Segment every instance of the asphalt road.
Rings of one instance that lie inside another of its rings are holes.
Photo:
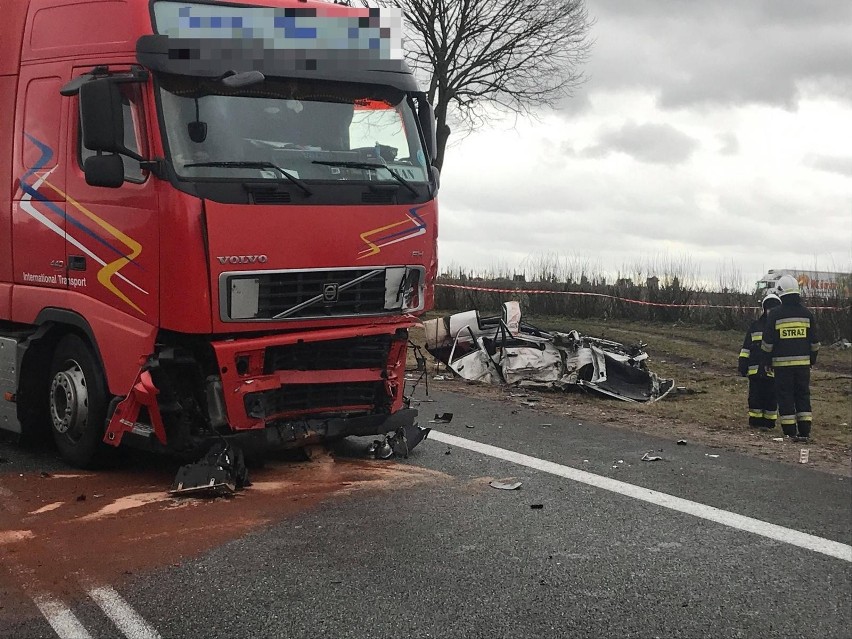
[[[301,507],[282,510],[214,545],[174,561],[154,557],[146,568],[93,583],[85,568],[63,577],[64,590],[39,610],[28,573],[14,568],[24,546],[0,540],[1,637],[89,636],[94,637],[359,637],[484,637],[849,637],[852,624],[852,492],[849,479],[691,444],[685,446],[628,431],[546,415],[533,408],[479,400],[433,389],[430,402],[419,404],[423,424],[435,413],[453,412],[453,422],[435,428],[472,443],[462,447],[429,438],[403,464],[401,473],[363,489],[330,493]],[[594,485],[541,470],[468,449],[479,442],[586,473],[676,497],[716,516],[713,520],[619,492],[621,484]],[[0,497],[7,506],[23,498],[8,487],[15,476],[63,469],[50,452],[30,453],[0,442]],[[243,512],[237,504],[209,506],[225,527]],[[488,487],[491,478],[521,480],[520,490],[504,491]],[[156,543],[202,533],[177,525]],[[753,519],[758,533],[737,526],[737,514]],[[654,462],[639,461],[648,450],[664,459]],[[369,462],[376,473],[386,462]],[[264,470],[265,480],[280,471]],[[804,547],[789,541],[805,537]],[[840,549],[835,557],[822,548]],[[335,473],[333,462],[322,473]]]

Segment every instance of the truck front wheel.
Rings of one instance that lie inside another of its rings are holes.
[[[85,341],[76,335],[68,334],[59,341],[53,355],[50,372],[49,395],[49,409],[54,439],[62,457],[69,463],[77,467],[85,468],[94,466],[103,461],[107,448],[103,441],[107,408],[107,398],[103,373],[96,358]]]

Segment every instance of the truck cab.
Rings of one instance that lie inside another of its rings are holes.
[[[4,387],[1,427],[34,437],[52,436],[66,460],[81,467],[97,463],[111,446],[127,443],[187,456],[223,436],[259,452],[275,447],[295,447],[348,435],[375,435],[412,427],[416,417],[403,396],[408,329],[432,303],[436,267],[438,171],[430,163],[435,151],[434,114],[401,57],[398,16],[322,2],[275,0],[228,2],[153,0],[37,0],[0,2],[8,17],[0,42],[0,114],[2,199],[0,205],[0,365]]]

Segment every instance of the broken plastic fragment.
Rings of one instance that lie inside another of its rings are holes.
[[[435,414],[434,419],[429,421],[429,423],[443,424],[451,422],[453,417],[453,413],[444,413],[442,414]]]
[[[683,439],[681,439],[677,441],[677,445],[679,445],[683,446],[687,445],[687,440]]]
[[[711,454],[705,453],[705,456],[712,458],[717,458],[720,456],[717,454]]]
[[[653,455],[649,452],[646,452],[641,459],[641,461],[645,461],[650,462],[662,460],[662,457]]]
[[[416,423],[412,423],[407,426],[401,427],[392,435],[386,440],[395,455],[399,457],[408,458],[408,454],[422,441],[427,438],[431,429],[421,427]],[[379,457],[383,459],[388,457]]]
[[[185,465],[180,468],[169,491],[169,495],[192,495],[212,497],[227,495],[251,485],[242,450],[225,442],[214,443],[203,458],[197,462]]]
[[[507,482],[494,480],[489,483],[491,487],[502,490],[516,490],[520,488],[523,483],[519,481],[511,482]]]
[[[375,459],[387,459],[393,456],[394,452],[393,449],[389,443],[387,437],[385,437],[380,440],[374,440],[367,450],[367,455]]]

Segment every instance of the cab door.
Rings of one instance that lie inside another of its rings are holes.
[[[73,151],[67,174],[67,198],[68,240],[65,245],[68,268],[68,288],[152,324],[158,323],[159,241],[157,206],[158,201],[155,178],[142,168],[137,160],[123,156],[125,182],[118,188],[94,187],[86,183],[83,167],[86,158],[95,153],[83,147],[79,117],[79,97],[70,101],[75,109],[67,143]],[[142,82],[124,82],[119,84],[122,95],[125,146],[145,158],[149,157],[149,135],[154,123],[146,107],[149,87]],[[90,66],[74,69],[73,77],[90,72]]]
[[[12,263],[15,284],[25,286],[20,289],[22,295],[39,295],[38,288],[65,289],[67,283],[65,240],[66,225],[64,192],[67,158],[62,128],[68,106],[59,96],[60,89],[66,80],[67,70],[60,64],[41,64],[21,67],[17,105],[13,157],[13,169],[16,180],[12,208]]]

